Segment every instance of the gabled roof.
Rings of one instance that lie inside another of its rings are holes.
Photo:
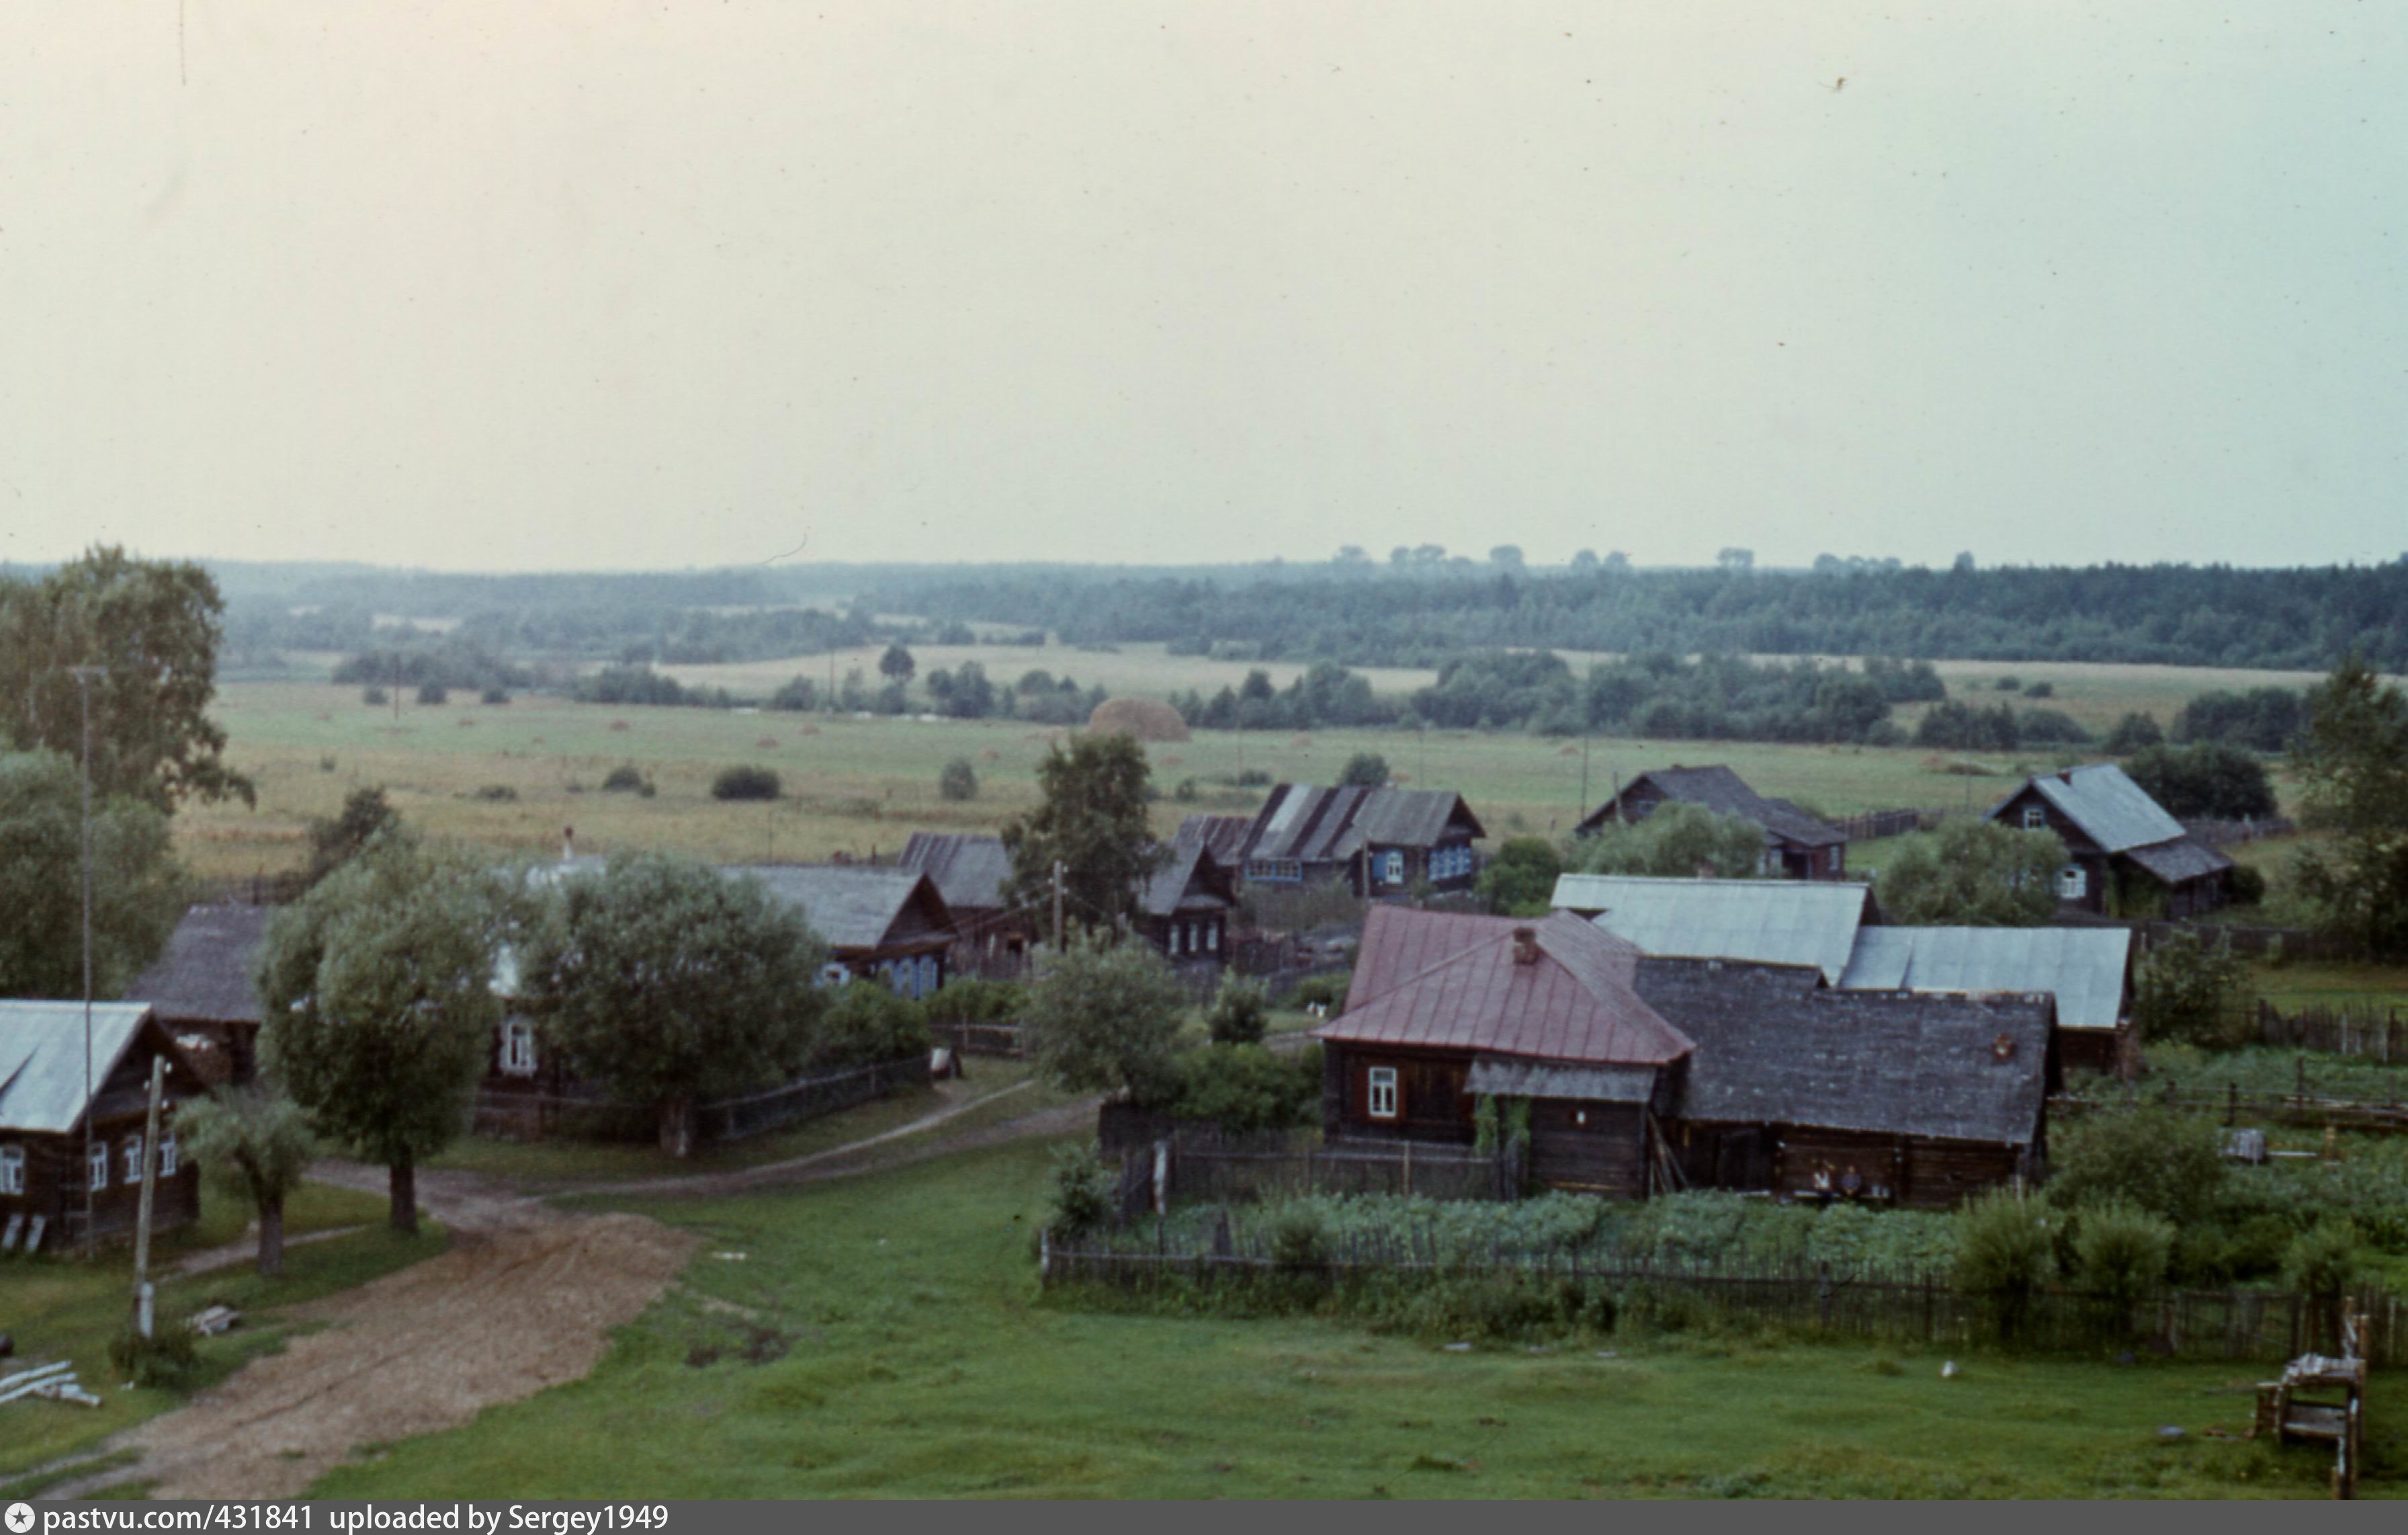
[[[1234,867],[1244,860],[1247,840],[1254,821],[1254,816],[1203,813],[1189,815],[1182,820],[1176,835],[1176,845],[1182,849],[1195,845],[1205,846],[1225,866]]]
[[[124,1000],[151,1003],[162,1020],[260,1023],[263,1012],[250,975],[251,963],[274,910],[264,906],[226,903],[192,906],[181,919],[158,959],[134,982]]]
[[[2034,1141],[2045,1099],[2052,1005],[2045,995],[1964,997],[1828,990],[1815,985],[1811,968],[1647,958],[1639,963],[1634,983],[1640,995],[1698,1044],[1685,1075],[1680,1116],[1692,1121],[1778,1125],[2026,1145]]]
[[[1001,890],[1011,875],[1011,862],[1000,838],[987,835],[913,832],[897,860],[897,868],[926,874],[935,882],[948,907],[959,913],[1000,910],[1004,904]]]
[[[1325,1040],[1459,1051],[1580,1064],[1660,1066],[1687,1054],[1691,1042],[1638,997],[1626,979],[1638,957],[1629,946],[1586,923],[1560,913],[1539,921],[1434,912],[1382,905],[1368,914],[1346,1009],[1312,1032]],[[1539,954],[1534,963],[1516,963],[1516,929],[1531,929]]]
[[[1830,983],[1838,983],[1853,952],[1859,925],[1873,918],[1870,885],[1789,880],[1703,880],[1566,873],[1558,878],[1552,905],[1584,916],[1647,954],[1816,966]]]
[[[2220,851],[2188,834],[2173,841],[2128,849],[2125,854],[2162,882],[2172,885],[2216,874],[2234,867],[2233,861]]]
[[[83,1002],[77,1001],[0,1000],[0,1132],[64,1134],[81,1122],[86,1103],[86,1066]],[[90,1081],[97,1092],[152,1015],[149,1003],[93,1003]]]
[[[1694,768],[1676,767],[1642,772],[1620,792],[1626,797],[1643,783],[1651,784],[1668,799],[1699,805],[1717,813],[1742,816],[1782,839],[1802,846],[1820,847],[1847,842],[1847,835],[1786,800],[1760,796],[1727,765],[1711,765]],[[1581,823],[1578,831],[1593,833],[1612,817],[1614,801],[1611,801]]]
[[[1370,843],[1422,847],[1436,845],[1458,821],[1474,839],[1486,833],[1456,792],[1284,783],[1275,786],[1252,824],[1243,855],[1248,859],[1292,860],[1306,863],[1344,861]]]
[[[918,871],[868,866],[821,865],[817,866],[735,866],[723,868],[724,875],[756,877],[771,895],[800,909],[809,925],[834,949],[860,951],[953,935],[953,920],[934,882]]]
[[[2121,1013],[2132,934],[2123,927],[2067,927],[1867,926],[1858,932],[1856,949],[1839,983],[1842,989],[1974,993],[2049,993],[2056,1000],[2057,1021],[2062,1027],[2114,1029]]]
[[[1173,847],[1170,860],[1156,869],[1149,878],[1140,898],[1140,910],[1147,915],[1167,918],[1182,909],[1226,908],[1236,904],[1226,870],[1201,844]]]
[[[2100,763],[2076,768],[2058,774],[2035,775],[2026,783],[2082,830],[2101,851],[2111,854],[2183,838],[2186,829],[2114,763]],[[1985,819],[1996,819],[2023,791],[2018,791],[1991,810]]]

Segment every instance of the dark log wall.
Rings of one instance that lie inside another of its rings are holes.
[[[1632,1198],[1645,1198],[1648,1189],[1644,1111],[1641,1105],[1536,1099],[1530,1109],[1530,1175],[1536,1182],[1554,1188],[1594,1192]]]
[[[1325,1134],[1329,1137],[1362,1136],[1469,1143],[1473,1138],[1473,1099],[1465,1089],[1470,1064],[1469,1054],[1408,1052],[1331,1042],[1325,1054]],[[1398,1070],[1399,1113],[1394,1118],[1373,1118],[1369,1112],[1369,1072],[1375,1066]]]
[[[43,1241],[44,1250],[79,1240],[84,1209],[84,1145],[80,1130],[70,1136],[0,1134],[0,1141],[23,1147],[26,1156],[26,1189],[23,1197],[0,1196],[0,1227],[14,1214],[43,1215],[48,1223]],[[92,1198],[95,1229],[105,1239],[133,1233],[138,1217],[140,1183],[125,1181],[123,1145],[128,1138],[141,1134],[146,1121],[139,1116],[102,1122],[95,1129],[95,1140],[108,1152],[108,1179]],[[155,1181],[153,1214],[154,1231],[172,1230],[197,1220],[200,1196],[198,1169],[188,1157],[180,1156],[177,1173]]]

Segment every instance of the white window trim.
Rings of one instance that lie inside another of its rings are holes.
[[[1384,883],[1397,884],[1404,883],[1405,872],[1405,856],[1400,851],[1390,851],[1383,855],[1382,862],[1383,880]]]
[[[516,1076],[534,1076],[538,1069],[537,1047],[532,1024],[523,1019],[506,1020],[503,1026],[500,1069],[503,1074]]]
[[[177,1138],[171,1130],[162,1134],[159,1151],[159,1171],[162,1178],[174,1176],[180,1169]]]
[[[87,1164],[87,1182],[90,1188],[95,1192],[108,1187],[109,1147],[104,1142],[94,1141],[89,1149]]]
[[[25,1154],[22,1145],[0,1146],[0,1196],[22,1196],[25,1191]]]
[[[2045,808],[2037,804],[2029,804],[2025,807],[2022,813],[2022,827],[2027,830],[2042,830],[2047,828],[2047,817]]]
[[[2060,898],[2070,900],[2086,898],[2087,894],[2087,871],[2080,864],[2070,864],[2060,871],[2058,878],[2058,892]]]
[[[1368,1069],[1367,1085],[1367,1113],[1369,1118],[1393,1120],[1399,1117],[1399,1088],[1398,1069],[1391,1067],[1372,1067]]]
[[[128,1137],[122,1143],[123,1181],[127,1185],[137,1184],[143,1177],[145,1146],[143,1137],[138,1134]]]
[[[1207,924],[1205,928],[1206,949],[1208,953],[1215,954],[1219,953],[1220,927],[1217,923]]]

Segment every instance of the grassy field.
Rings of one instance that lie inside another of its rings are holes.
[[[379,1450],[312,1488],[321,1497],[1410,1497],[1758,1496],[2322,1497],[2329,1456],[2204,1435],[2245,1429],[2256,1367],[1963,1358],[1960,1377],[1943,1381],[1938,1356],[1723,1339],[1613,1337],[1550,1349],[1455,1351],[1325,1322],[1144,1316],[1089,1311],[1037,1294],[1030,1235],[1042,1212],[1047,1149],[1028,1142],[782,1194],[641,1207],[745,1260],[698,1258],[681,1287],[626,1330],[590,1378],[484,1413],[469,1427]],[[2370,1413],[2385,1464],[2401,1455],[2398,1393],[2378,1378]],[[2368,1497],[2399,1485],[2370,1479]]]
[[[248,1313],[242,1327],[201,1344],[202,1369],[195,1388],[229,1374],[247,1359],[279,1347],[290,1330],[274,1313],[280,1309],[351,1287],[442,1251],[446,1239],[439,1227],[425,1222],[417,1238],[401,1238],[383,1227],[387,1203],[381,1198],[308,1184],[287,1204],[287,1238],[358,1225],[361,1230],[288,1247],[283,1277],[264,1281],[248,1262],[186,1277],[173,1271],[182,1256],[242,1239],[250,1211],[214,1190],[205,1191],[202,1221],[154,1241],[152,1270],[157,1289],[156,1316],[169,1326],[210,1303],[225,1302]],[[108,1341],[130,1321],[131,1251],[117,1248],[89,1264],[74,1257],[0,1258],[0,1327],[14,1334],[19,1357],[0,1365],[72,1359],[83,1385],[105,1399],[99,1410],[31,1399],[0,1406],[0,1497],[33,1490],[9,1483],[27,1470],[75,1453],[178,1403],[180,1394],[166,1389],[122,1389],[107,1357]]]
[[[356,690],[314,682],[234,682],[222,687],[216,713],[230,734],[229,759],[259,783],[259,805],[191,806],[176,819],[179,848],[196,872],[213,879],[275,872],[302,863],[308,819],[334,814],[351,787],[381,784],[408,820],[500,849],[556,854],[566,826],[576,826],[580,852],[649,847],[724,861],[780,861],[895,853],[912,830],[990,830],[1036,803],[1034,767],[1061,731],[1001,721],[943,722],[588,705],[528,695],[509,705],[403,706],[397,727],[390,711],[363,706]],[[1381,753],[1402,782],[1455,788],[1467,794],[1495,839],[1524,832],[1560,837],[1618,782],[1652,767],[1727,762],[1764,793],[1792,797],[1831,814],[1894,807],[1982,808],[2008,791],[2017,771],[2047,769],[2054,757],[1975,757],[1991,777],[1936,772],[1939,759],[1920,750],[1601,739],[1583,743],[1511,733],[1343,731],[1295,734],[1213,732],[1148,749],[1163,798],[1155,821],[1167,833],[1190,811],[1250,811],[1261,796],[1211,783],[1255,768],[1280,779],[1330,782],[1354,752]],[[775,803],[721,804],[708,796],[712,775],[736,762],[770,766],[783,776],[786,796]],[[955,756],[970,759],[982,778],[978,798],[947,803],[937,793],[938,770]],[[635,763],[658,787],[653,798],[599,791],[604,776],[621,763]],[[1199,780],[1198,797],[1182,802],[1168,793],[1188,778]]]

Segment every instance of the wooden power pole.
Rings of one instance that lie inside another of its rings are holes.
[[[143,1338],[153,1336],[153,1293],[148,1273],[159,1153],[159,1142],[165,1056],[153,1055],[149,1090],[145,1132],[141,1146],[142,1165],[136,1231],[134,1298],[136,1326]]]

